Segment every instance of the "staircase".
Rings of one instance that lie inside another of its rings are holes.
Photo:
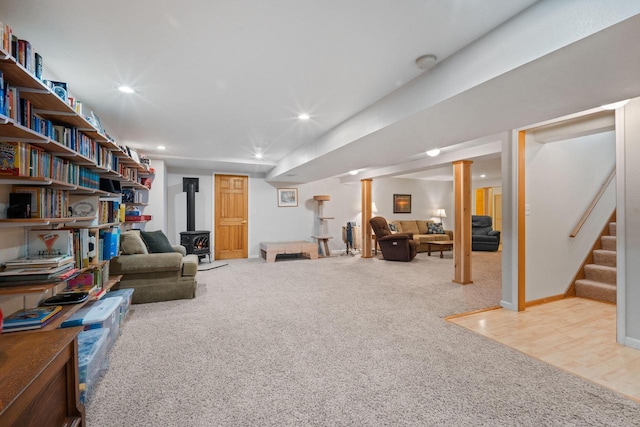
[[[592,263],[589,263],[584,266],[584,278],[575,280],[575,286],[576,296],[612,303],[616,304],[616,222],[609,222],[608,235],[602,235],[600,238],[600,249],[594,249],[592,253]]]

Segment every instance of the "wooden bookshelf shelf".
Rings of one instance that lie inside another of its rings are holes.
[[[51,289],[61,282],[57,280],[46,283],[40,284],[34,284],[14,285],[8,286],[0,285],[0,295],[12,295],[21,294],[40,293],[45,292]],[[2,282],[5,284],[10,282]]]
[[[69,217],[65,218],[30,218],[0,219],[0,225],[19,226],[36,226],[56,224],[74,224],[80,222],[92,221],[96,218],[92,217]]]

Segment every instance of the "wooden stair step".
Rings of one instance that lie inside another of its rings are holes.
[[[615,267],[592,264],[588,264],[584,266],[585,279],[609,284],[616,286],[617,272]]]
[[[602,236],[601,239],[602,249],[615,251],[616,250],[616,246],[617,240],[616,236]]]
[[[594,264],[608,266],[612,267],[616,267],[617,263],[617,252],[609,250],[598,249],[593,251]]]
[[[575,282],[576,296],[586,298],[612,303],[616,304],[616,298],[617,290],[615,285],[584,279],[580,279]]]

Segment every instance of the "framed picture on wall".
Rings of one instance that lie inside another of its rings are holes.
[[[298,207],[298,190],[295,188],[277,188],[278,203],[278,207]]]
[[[411,213],[411,194],[393,194],[393,213]]]

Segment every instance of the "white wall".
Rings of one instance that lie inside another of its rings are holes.
[[[342,238],[342,228],[349,220],[361,225],[360,211],[361,205],[361,184],[341,184],[338,178],[330,178],[292,187],[298,188],[298,207],[277,207],[277,188],[266,182],[264,178],[249,177],[249,257],[259,257],[259,242],[269,241],[310,240],[316,229],[317,202],[313,199],[313,195],[328,194],[332,199],[324,204],[324,216],[336,218],[327,222],[329,235],[334,236],[329,242],[330,251],[337,253],[346,248]],[[372,199],[379,210],[377,214],[390,219],[430,219],[437,208],[444,207],[450,217],[444,221],[447,228],[453,227],[453,182],[445,182],[386,178],[372,181]],[[196,195],[196,229],[214,231],[213,174],[207,171],[168,169],[166,175],[167,235],[172,243],[179,243],[179,232],[186,230],[186,195],[182,191],[182,177],[198,177],[200,190]],[[412,214],[393,214],[393,194],[412,194]],[[147,210],[156,215],[157,205],[153,204]]]
[[[394,178],[374,179],[372,183],[372,200],[379,210],[377,214],[384,217],[388,220],[427,219],[436,219],[435,215],[437,208],[444,208],[447,216],[443,221],[446,229],[453,229],[454,223],[453,215],[454,211],[453,181],[431,181]],[[393,194],[411,194],[412,206],[410,214],[393,214]]]
[[[623,173],[616,179],[623,184],[618,192],[620,205],[617,215],[618,231],[618,342],[640,349],[640,288],[640,222],[640,153],[640,99],[635,99],[624,107],[624,118],[619,141],[619,171]]]
[[[526,144],[526,203],[530,209],[530,214],[525,216],[526,228],[526,301],[564,294],[572,279],[615,207],[615,184],[611,186],[577,237],[572,239],[569,235],[615,165],[615,132],[606,132],[593,135],[545,144],[528,140]]]
[[[186,169],[178,168],[176,169],[168,169],[166,173],[166,215],[167,227],[166,234],[172,244],[180,244],[180,237],[179,233],[187,230],[186,194],[183,190],[182,177],[199,178],[199,191],[195,196],[195,226],[196,230],[206,230],[213,231],[213,181],[211,172],[204,170]]]

